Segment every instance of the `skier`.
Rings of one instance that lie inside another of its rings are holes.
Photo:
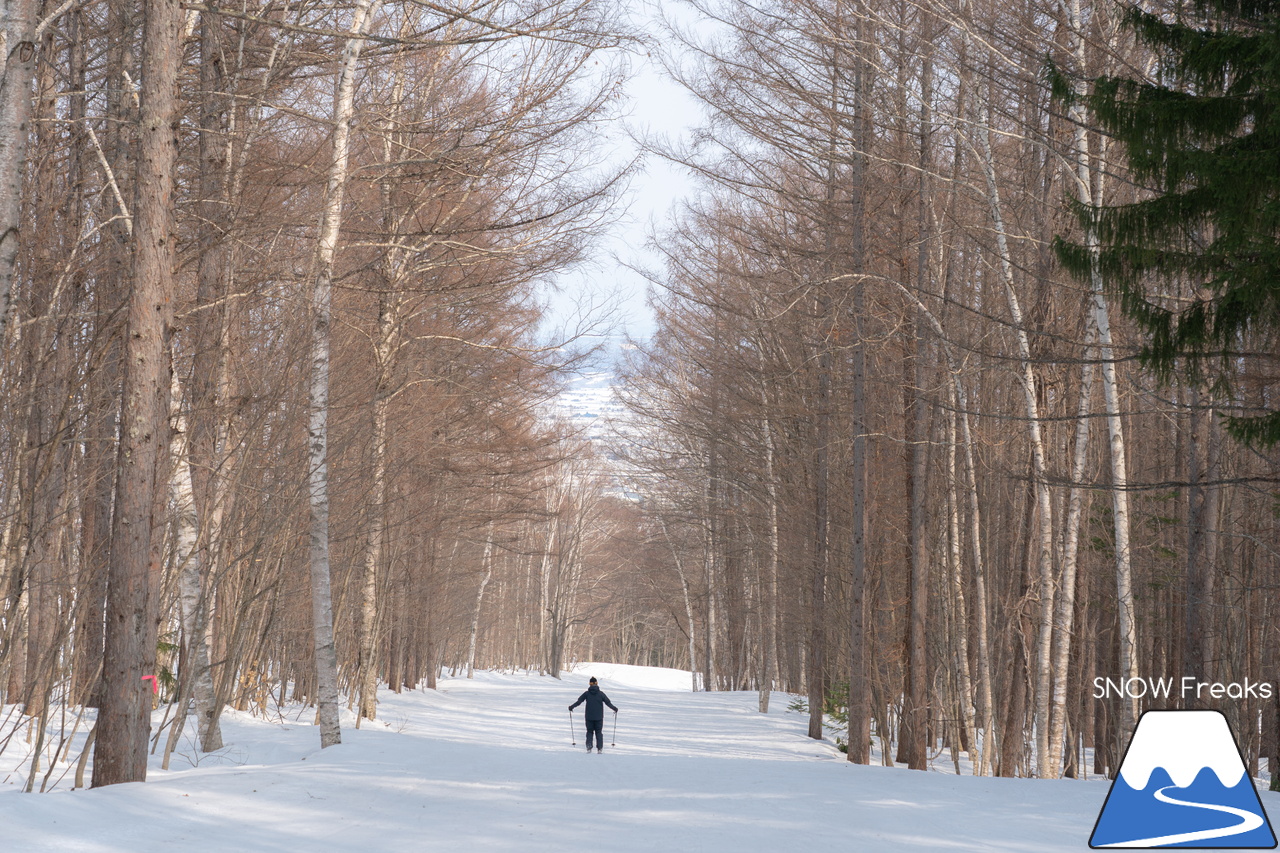
[[[606,705],[616,713],[618,709],[600,689],[596,677],[589,678],[589,687],[569,708],[570,712],[585,701],[586,747],[589,754],[592,748],[592,737],[594,732],[597,753],[602,753],[603,737],[604,706]]]

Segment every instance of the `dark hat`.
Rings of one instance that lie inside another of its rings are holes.
[[[593,684],[597,683],[597,678],[593,676],[589,678],[589,683]]]

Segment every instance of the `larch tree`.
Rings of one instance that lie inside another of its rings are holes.
[[[163,526],[155,511],[163,505],[164,483],[158,479],[169,426],[170,363],[169,338],[173,321],[175,245],[173,197],[177,156],[178,74],[181,61],[181,4],[175,0],[150,0],[144,5],[143,72],[139,97],[139,155],[133,235],[135,244],[127,312],[117,485],[111,539],[103,672],[104,688],[99,718],[94,765],[93,787],[145,779],[152,693],[155,684],[156,624],[155,578],[152,571],[153,537]]]

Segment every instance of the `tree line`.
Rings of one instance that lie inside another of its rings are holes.
[[[700,188],[657,238],[665,268],[652,271],[659,330],[628,363],[625,390],[643,436],[631,454],[646,521],[678,570],[691,663],[708,689],[757,689],[765,711],[771,685],[805,695],[814,738],[834,711],[849,761],[866,763],[879,742],[884,760],[922,769],[937,749],[968,754],[974,773],[1050,777],[1114,774],[1141,709],[1218,706],[1229,716],[1251,769],[1280,760],[1275,700],[1269,696],[1149,695],[1135,679],[1159,676],[1222,684],[1275,679],[1280,526],[1275,445],[1227,437],[1262,438],[1276,408],[1275,313],[1264,279],[1275,272],[1275,182],[1241,185],[1243,151],[1263,160],[1274,131],[1264,93],[1275,89],[1256,53],[1275,30],[1274,9],[1202,2],[1193,11],[1157,2],[1135,12],[1084,2],[689,2],[669,26],[668,68],[705,109],[707,124],[687,145],[653,147],[690,170]],[[1136,686],[1097,695],[1097,678]]]
[[[148,754],[162,748],[166,764],[193,713],[202,751],[221,749],[220,713],[300,700],[317,706],[324,746],[340,740],[340,694],[364,720],[376,717],[376,689],[433,686],[442,665],[464,670],[500,662],[558,673],[583,608],[598,607],[591,588],[614,510],[572,427],[547,414],[564,377],[589,351],[576,330],[546,334],[537,287],[584,260],[627,174],[591,143],[616,106],[625,34],[607,3],[482,3],[184,4],[171,0],[101,2],[12,4],[2,92],[4,163],[0,447],[0,747],[28,755],[26,789],[44,789],[66,776],[72,737],[90,730],[75,773],[78,786],[92,757],[92,785],[145,779]],[[159,730],[150,723],[157,702],[167,713]]]
[[[1239,243],[1212,240],[1254,210],[1187,226],[1131,211],[1186,185],[1131,161],[1142,141],[1107,94],[1110,79],[1156,86],[1177,75],[1154,32],[1177,11],[1158,7],[1145,32],[1107,4],[941,0],[691,0],[661,39],[669,72],[703,105],[707,120],[685,147],[649,146],[691,173],[695,190],[655,237],[666,264],[652,273],[656,332],[627,353],[617,386],[629,412],[609,448],[593,447],[552,403],[589,348],[573,331],[547,336],[535,288],[588,258],[628,177],[598,142],[623,97],[622,53],[635,35],[605,2],[246,4],[11,0],[0,104],[0,750],[24,753],[27,790],[82,783],[91,758],[94,786],[145,778],[148,753],[175,750],[193,714],[199,750],[219,750],[222,711],[314,705],[323,746],[340,741],[343,702],[358,723],[377,717],[377,690],[432,689],[440,672],[505,666],[557,675],[577,659],[689,668],[694,689],[756,690],[764,712],[775,689],[804,696],[810,737],[822,738],[835,717],[847,757],[925,767],[936,749],[967,754],[975,774],[1113,775],[1140,710],[1184,704],[1223,708],[1252,768],[1279,760],[1277,697],[1095,696],[1095,680],[1188,676],[1205,683],[1263,680],[1278,669],[1274,588],[1280,575],[1278,459],[1265,440],[1276,398],[1274,327],[1227,303],[1231,331],[1202,335],[1220,288],[1191,259],[1207,244],[1236,259]],[[1214,130],[1167,136],[1232,142],[1269,113],[1208,116]],[[1266,236],[1274,187],[1248,183]],[[1181,343],[1153,361],[1152,329]]]

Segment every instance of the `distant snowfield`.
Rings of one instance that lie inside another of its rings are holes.
[[[146,783],[72,792],[22,796],[12,778],[0,788],[0,850],[105,853],[109,851],[520,851],[701,851],[727,853],[805,849],[868,851],[1083,851],[1109,786],[1103,781],[993,779],[850,765],[832,745],[807,739],[804,716],[786,710],[787,696],[775,693],[769,715],[759,715],[753,693],[691,693],[688,672],[584,663],[562,681],[538,675],[477,673],[475,679],[442,679],[438,692],[382,693],[378,721],[357,731],[345,715],[342,745],[321,751],[312,725],[229,713],[224,725],[227,749],[197,759],[188,737],[167,773],[154,766]],[[581,710],[567,711],[593,674],[621,713],[606,720],[604,755],[585,753]],[[1262,792],[1264,806],[1280,814],[1280,796]],[[12,746],[0,765],[0,780],[11,770]]]

